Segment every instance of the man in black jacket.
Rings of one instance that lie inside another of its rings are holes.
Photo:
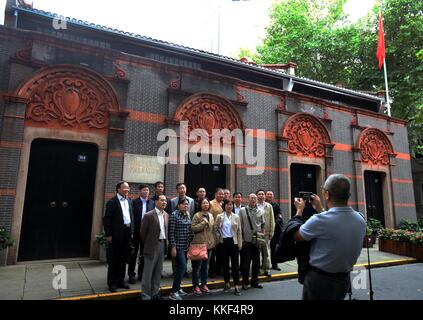
[[[283,225],[284,224],[280,207],[278,203],[274,202],[274,193],[271,191],[267,191],[266,194],[266,202],[272,205],[274,214],[275,226],[274,234],[272,239],[271,240],[270,244],[272,269],[274,270],[281,271],[281,270],[278,266],[276,259],[275,252],[276,245],[278,241],[282,231]]]
[[[109,290],[112,292],[116,292],[118,288],[130,289],[129,285],[124,282],[126,265],[130,247],[131,239],[134,229],[134,217],[133,217],[131,201],[128,197],[130,189],[129,185],[126,181],[122,181],[117,184],[116,189],[117,194],[107,202],[105,214],[103,218],[104,229],[108,245],[108,266],[107,279]]]
[[[143,250],[143,245],[140,239],[140,231],[142,220],[145,214],[155,208],[155,202],[149,198],[150,192],[148,185],[140,184],[139,187],[139,197],[132,201],[133,205],[134,223],[134,228],[132,244],[133,246],[128,263],[128,268],[129,284],[136,284],[135,269],[138,251],[140,251],[139,257],[138,270],[138,280],[142,282],[142,275],[144,264],[144,258],[142,254]]]
[[[154,196],[150,199],[154,201],[153,202],[157,201],[160,195],[165,195],[165,189],[164,182],[160,181],[157,181],[154,185],[155,191],[155,192]],[[165,209],[164,209],[168,214],[169,215],[172,213],[170,199],[166,197],[167,204]]]

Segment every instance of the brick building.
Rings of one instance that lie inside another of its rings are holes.
[[[164,178],[168,196],[174,195],[176,182],[186,181],[190,192],[201,183],[210,191],[218,185],[247,194],[261,188],[273,190],[287,220],[292,211],[292,199],[301,191],[311,191],[321,195],[321,185],[330,173],[345,173],[353,183],[351,204],[354,208],[383,221],[386,226],[394,227],[404,218],[416,219],[406,122],[382,114],[383,102],[379,97],[295,76],[295,64],[261,66],[72,19],[58,22],[54,15],[8,1],[5,17],[5,25],[0,28],[0,224],[9,230],[15,243],[0,260],[9,264],[21,261],[85,257],[97,258],[99,250],[94,237],[101,232],[105,201],[114,195],[116,182],[128,176],[134,193],[139,183],[152,183],[152,178]],[[234,143],[227,144],[215,157],[228,162],[214,165],[174,164],[159,165],[151,157],[156,155],[163,142],[157,141],[158,132],[168,127],[178,133],[181,120],[189,122],[191,128],[215,129],[222,128],[239,129],[255,141],[264,143],[266,158],[261,175],[247,175],[246,171],[253,168],[247,164],[234,164]],[[248,129],[263,129],[265,133]]]

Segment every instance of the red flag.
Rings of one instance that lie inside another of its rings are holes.
[[[385,57],[385,45],[384,32],[383,25],[382,14],[380,10],[379,13],[379,23],[378,42],[377,51],[376,56],[379,62],[379,69],[381,69],[383,65]]]

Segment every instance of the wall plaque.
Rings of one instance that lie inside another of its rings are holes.
[[[139,155],[131,154],[124,154],[124,161],[123,178],[125,181],[139,183],[145,183],[152,184],[158,181],[164,181],[164,172],[165,166],[159,163],[158,157],[154,156]]]

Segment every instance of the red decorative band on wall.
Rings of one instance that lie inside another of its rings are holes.
[[[253,130],[249,132],[249,136],[254,137],[252,138],[263,139],[267,140],[276,141],[277,139],[277,134],[273,132],[268,131],[264,131],[264,130],[260,132],[255,129],[246,129],[249,130]]]
[[[236,167],[240,169],[252,169],[268,171],[286,172],[290,171],[289,170],[288,168],[281,168],[267,167],[263,167],[247,165],[237,165]]]
[[[129,109],[125,109],[129,114],[128,119],[133,121],[149,123],[163,124],[167,124],[166,116],[158,114],[138,111],[133,110]],[[264,139],[272,141],[278,141],[278,134],[270,131],[258,132],[257,129],[249,129],[253,130],[249,135],[255,138],[260,139]],[[353,152],[355,146],[336,142],[334,142],[334,150],[345,152]],[[411,158],[410,154],[402,153],[397,153],[395,157],[398,159],[411,161]],[[286,150],[279,149],[282,152],[286,152]]]
[[[357,176],[356,174],[356,176],[349,174],[343,174],[350,179],[355,180],[362,180],[363,178],[363,176]],[[331,174],[333,173],[328,173],[328,175]]]
[[[403,204],[395,203],[394,206],[399,207],[415,207],[416,205],[415,203],[411,204]]]
[[[111,157],[122,158],[124,155],[125,154],[121,151],[109,151],[108,156]]]
[[[0,196],[16,196],[16,189],[0,189]]]
[[[129,112],[128,119],[133,121],[151,123],[161,124],[165,124],[166,122],[166,116],[158,114],[144,112],[127,109],[125,110]]]
[[[23,144],[20,142],[4,141],[0,141],[0,148],[20,149],[23,147]]]
[[[397,159],[407,160],[410,161],[411,159],[411,158],[410,154],[402,153],[397,153],[396,156]]]
[[[399,183],[409,184],[413,184],[414,183],[413,180],[396,179],[392,179],[392,182]]]
[[[352,152],[353,150],[353,146],[351,145],[343,144],[339,143],[335,143],[334,148],[332,149],[339,151]]]
[[[348,204],[351,205],[364,205],[367,203],[363,202],[355,202],[349,201]]]

